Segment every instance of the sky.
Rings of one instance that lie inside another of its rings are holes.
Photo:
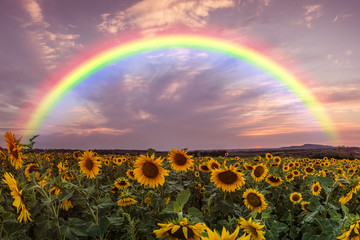
[[[284,63],[305,85],[325,108],[340,136],[336,141],[330,140],[309,110],[295,94],[267,73],[246,62],[218,53],[182,48],[175,48],[140,53],[110,64],[95,73],[69,92],[52,110],[38,130],[35,148],[99,149],[153,149],[167,151],[173,148],[204,149],[228,149],[301,145],[306,143],[339,146],[360,146],[360,27],[360,0],[291,0],[145,0],[133,1],[105,0],[1,0],[0,7],[0,135],[11,130],[24,144],[28,142],[25,116],[29,116],[45,93],[38,90],[62,67],[74,59],[87,53],[98,43],[109,41],[115,38],[126,38],[132,33],[146,37],[156,36],[159,32],[183,28],[193,31],[210,31],[229,41],[237,42],[246,39],[262,46],[267,55]],[[0,146],[5,148],[5,142],[1,141]]]

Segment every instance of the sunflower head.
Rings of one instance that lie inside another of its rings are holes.
[[[168,160],[170,161],[172,168],[176,171],[185,171],[189,170],[192,165],[193,167],[193,157],[189,155],[188,154],[185,150],[180,150],[180,147],[178,150],[174,149],[168,153]]]
[[[258,164],[260,165],[253,166],[252,174],[251,175],[254,179],[257,183],[258,182],[262,181],[265,177],[268,171],[267,167],[263,164]]]
[[[114,186],[119,189],[125,189],[129,187],[130,185],[129,181],[125,178],[123,177],[119,177],[121,178],[116,179],[114,183]]]
[[[267,208],[267,203],[265,202],[265,198],[263,194],[259,193],[257,190],[253,189],[250,188],[245,191],[243,195],[245,205],[252,211],[256,211],[259,213],[260,213]]]
[[[271,153],[267,153],[265,156],[266,159],[269,160],[273,158],[272,154]]]
[[[297,192],[292,192],[294,193],[291,193],[290,197],[290,201],[294,203],[295,204],[300,203],[302,199],[302,194]]]
[[[134,173],[134,170],[130,169],[128,169],[126,173],[126,174],[130,179],[135,180],[136,180]]]
[[[312,213],[312,212],[308,207],[310,204],[310,202],[304,201],[301,202],[302,208],[305,212]]]
[[[265,240],[264,231],[262,230],[261,229],[265,227],[265,226],[261,224],[261,222],[252,221],[252,218],[250,216],[249,220],[242,218],[238,221],[238,225],[243,229],[246,234],[250,235],[251,239],[264,240]]]
[[[308,175],[313,175],[315,173],[315,169],[311,166],[306,166],[308,167],[304,167],[303,171]]]
[[[162,169],[162,161],[161,157],[155,159],[155,155],[154,154],[150,156],[148,155],[140,155],[136,161],[135,164],[134,175],[137,181],[143,185],[147,185],[151,187],[155,187],[159,185],[163,185],[165,181],[165,176],[170,175],[168,174],[169,170]]]
[[[94,152],[90,151],[85,151],[81,157],[79,157],[79,161],[80,171],[86,175],[88,179],[89,178],[95,178],[95,175],[97,175],[100,173],[101,163],[100,158]]]
[[[216,159],[211,159],[208,163],[208,168],[211,170],[219,169],[220,167],[220,163],[215,160]]]
[[[137,202],[131,194],[127,193],[125,193],[123,192],[119,198],[117,202],[117,205],[120,206],[125,206],[132,205],[136,203],[137,203]]]
[[[340,236],[336,238],[342,240],[359,239],[360,237],[360,220],[357,220],[355,223],[351,224],[348,230],[343,232],[344,233]]]
[[[211,170],[209,168],[207,163],[202,163],[201,165],[200,163],[199,169],[200,171],[205,172],[210,172]]]
[[[200,240],[202,236],[202,233],[205,232],[206,226],[202,223],[189,223],[187,218],[183,218],[182,220],[178,220],[166,223],[158,223],[158,224],[161,228],[153,231],[156,235],[157,238],[165,238],[177,240],[177,239],[182,240]]]
[[[311,188],[312,193],[314,196],[318,196],[320,193],[322,188],[319,183],[320,182],[317,182],[313,184]]]
[[[245,183],[245,178],[244,178],[242,173],[235,171],[235,169],[231,166],[229,167],[225,166],[224,169],[217,169],[212,171],[211,176],[211,182],[215,183],[216,187],[220,188],[224,191],[234,191],[239,188],[243,186]]]
[[[272,175],[268,175],[266,178],[266,180],[271,186],[276,187],[282,184],[283,180],[280,177]]]

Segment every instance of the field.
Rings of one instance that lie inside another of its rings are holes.
[[[266,152],[241,152],[234,151],[190,153],[185,149],[173,149],[166,153],[158,153],[151,149],[143,153],[99,153],[91,151],[74,151],[70,152],[48,151],[35,151],[33,139],[27,144],[21,144],[12,133],[6,132],[5,137],[7,149],[0,150],[1,170],[0,239],[7,239],[165,239],[358,239],[360,227],[358,192],[360,188],[359,175],[359,161],[355,155],[340,158],[328,149],[323,153],[331,153],[327,156],[312,158],[308,156],[308,150],[301,149],[295,150],[296,154],[290,155],[289,149],[278,150],[278,154]]]

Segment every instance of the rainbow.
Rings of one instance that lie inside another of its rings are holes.
[[[331,119],[322,105],[305,85],[292,73],[280,64],[263,54],[247,46],[237,44],[221,38],[203,34],[172,33],[170,34],[164,34],[153,37],[142,37],[129,41],[115,44],[99,51],[84,60],[68,71],[59,78],[34,109],[26,123],[25,130],[31,130],[33,135],[39,129],[46,118],[59,101],[66,96],[67,93],[94,73],[114,62],[137,54],[146,52],[166,49],[170,49],[175,47],[200,50],[224,54],[246,62],[254,66],[267,73],[287,88],[300,99],[316,120],[326,135],[329,140],[337,140],[339,137]]]

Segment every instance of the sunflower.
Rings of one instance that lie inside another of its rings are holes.
[[[66,211],[70,210],[69,209],[69,208],[73,208],[71,201],[68,199],[64,200],[61,202],[61,208]]]
[[[300,171],[296,170],[292,170],[292,175],[293,173],[294,177],[296,177],[300,176]]]
[[[283,166],[283,171],[286,172],[290,170],[290,168],[286,165]]]
[[[260,213],[267,208],[267,203],[265,202],[265,198],[263,194],[260,193],[256,190],[250,188],[245,191],[243,195],[245,205],[252,211],[256,211],[259,213]]]
[[[246,219],[242,218],[238,221],[239,226],[245,231],[245,233],[249,234],[253,240],[264,240],[265,238],[264,233],[266,233],[262,230],[261,229],[265,227],[265,226],[258,222],[252,221],[252,220],[251,216],[248,221]]]
[[[247,170],[252,170],[253,168],[253,166],[247,163],[244,163],[243,167]]]
[[[50,189],[50,193],[56,196],[56,195],[60,194],[62,190],[61,189],[60,187],[54,184],[53,184]]]
[[[211,170],[219,169],[220,167],[219,161],[218,163],[215,159],[211,159],[208,163],[208,168]]]
[[[132,195],[126,193],[122,193],[121,197],[120,195],[118,202],[117,200],[117,205],[120,206],[125,206],[132,205],[136,203],[137,203],[137,202]]]
[[[24,173],[27,178],[30,178],[31,173],[37,168],[39,167],[39,165],[34,163],[30,163],[32,164],[28,164],[26,168]],[[40,176],[41,175],[37,172],[34,173],[36,174],[39,179]]]
[[[268,175],[266,178],[266,180],[271,186],[276,187],[282,184],[283,180],[280,177],[272,175]]]
[[[281,157],[277,156],[276,155],[273,159],[274,162],[278,164],[282,163],[281,162]]]
[[[326,171],[325,170],[321,170],[320,172],[319,170],[318,176],[322,177],[326,177]]]
[[[339,202],[343,205],[344,205],[349,201],[352,199],[353,195],[353,191],[351,189],[346,195],[341,197],[339,200]]]
[[[210,172],[211,171],[208,166],[207,163],[203,163],[199,166],[199,170],[203,172]]]
[[[318,196],[320,193],[322,188],[319,183],[320,182],[316,182],[316,183],[312,185],[311,189],[312,193],[314,196]]]
[[[85,174],[86,174],[87,178],[95,178],[95,175],[98,175],[100,171],[101,166],[101,162],[99,157],[96,156],[94,152],[90,151],[85,151],[82,156],[77,159],[81,160],[79,161],[80,171]]]
[[[285,177],[286,181],[289,182],[293,181],[294,179],[294,174],[292,173],[288,173]]]
[[[308,166],[308,167],[303,168],[303,171],[308,175],[313,175],[315,171],[315,170],[312,166]]]
[[[122,177],[117,179],[116,179],[114,183],[114,186],[119,189],[125,189],[130,186],[130,184],[126,178]]]
[[[134,170],[130,169],[128,169],[126,173],[126,174],[130,179],[135,180],[136,180],[134,173]]]
[[[161,228],[153,231],[156,235],[157,238],[166,238],[172,240],[200,240],[202,236],[202,233],[205,231],[206,227],[203,223],[199,223],[193,224],[189,223],[187,218],[184,218],[180,221],[178,221],[166,223],[158,223],[158,224]]]
[[[300,203],[302,199],[302,197],[301,193],[296,192],[292,192],[294,193],[291,193],[290,198],[291,202],[293,202],[295,204]]]
[[[162,166],[162,161],[161,157],[160,157],[155,160],[155,155],[153,154],[152,153],[151,157],[148,155],[140,155],[136,161],[135,166],[134,175],[137,181],[143,185],[147,185],[151,187],[155,187],[159,185],[163,185],[165,181],[165,176],[166,176],[170,175],[168,174],[169,170],[166,170],[160,166]]]
[[[310,205],[310,202],[304,201],[301,202],[302,208],[303,210],[309,213],[313,213],[312,212],[309,208],[308,210],[308,206]]]
[[[196,176],[194,177],[199,177],[200,175],[200,174],[197,170],[194,175]]]
[[[360,238],[360,219],[350,226],[350,228],[346,231],[344,231],[342,235],[337,237],[337,239],[344,240],[350,240],[354,239],[355,240]]]
[[[265,156],[266,159],[269,160],[273,158],[272,154],[271,153],[267,153]]]
[[[242,187],[245,183],[245,178],[244,178],[242,173],[235,171],[235,169],[231,166],[229,167],[225,166],[225,169],[217,169],[212,171],[210,180],[215,183],[216,187],[220,188],[224,191],[234,191],[238,188]]]
[[[193,166],[193,157],[188,155],[188,153],[184,150],[180,150],[180,147],[178,150],[174,149],[171,150],[168,154],[168,160],[170,161],[172,168],[176,171],[185,171],[189,170],[190,167]]]
[[[258,182],[262,181],[265,177],[268,171],[267,167],[263,164],[258,164],[260,165],[253,166],[252,174],[251,175],[254,179],[257,183]]]
[[[206,229],[208,236],[209,237],[201,237],[201,240],[235,240],[239,232],[240,228],[238,226],[232,234],[231,234],[227,231],[225,227],[223,227],[221,235],[218,234],[216,230],[212,231],[212,230],[208,228]]]
[[[8,148],[8,152],[10,155],[10,161],[11,165],[15,167],[15,169],[23,168],[22,167],[23,162],[22,159],[23,158],[22,151],[21,153],[23,147],[21,146],[20,145],[20,139],[18,140],[16,139],[14,134],[10,132],[6,132],[4,136],[5,137],[4,139],[7,144],[6,145]]]
[[[26,207],[26,205],[23,199],[23,190],[19,190],[17,183],[14,177],[11,173],[5,172],[3,181],[6,183],[11,191],[11,194],[14,199],[13,206],[17,208],[17,212],[18,214],[20,210],[20,213],[17,219],[20,223],[24,221],[26,223],[33,220],[30,218],[30,214]]]

